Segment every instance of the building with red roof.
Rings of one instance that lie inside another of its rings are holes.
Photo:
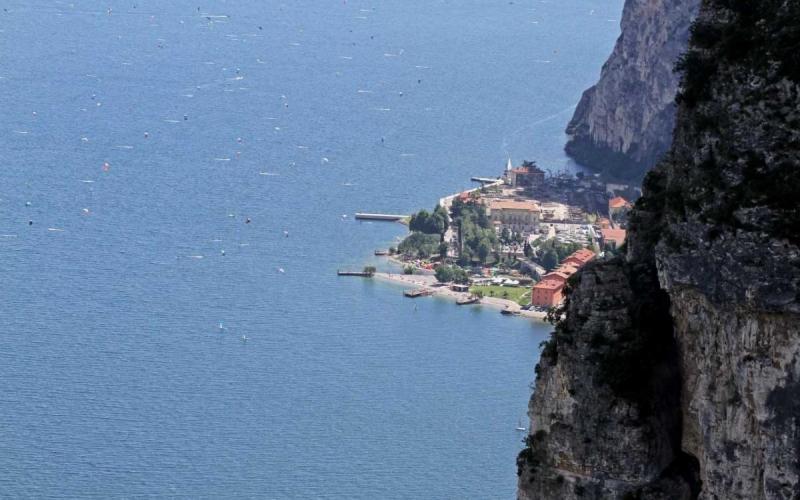
[[[626,200],[619,196],[617,196],[609,200],[608,204],[609,212],[610,217],[613,218],[619,214],[627,213],[631,209],[632,205]]]
[[[566,283],[570,276],[575,273],[566,272],[563,270],[556,270],[550,272],[546,274],[542,277],[542,281],[550,280],[558,282],[562,284],[562,285]]]
[[[539,283],[533,286],[531,303],[536,306],[545,307],[554,307],[561,303],[563,299],[563,290],[570,277],[577,273],[580,268],[588,262],[595,258],[596,254],[592,251],[584,248],[575,252],[563,260],[558,268],[544,275]]]
[[[615,249],[621,247],[624,243],[626,239],[626,230],[622,229],[605,228],[601,230],[601,235],[604,248]]]
[[[584,265],[588,262],[595,258],[596,254],[592,251],[588,249],[585,248],[578,250],[563,260],[562,261],[562,265],[567,264],[571,264],[578,268],[582,267]]]
[[[536,306],[543,307],[554,307],[560,304],[563,299],[563,293],[564,283],[551,279],[545,279],[533,286],[531,303]]]
[[[617,196],[611,199],[610,199],[608,203],[609,209],[631,208],[631,204],[626,200],[623,197]]]
[[[545,180],[545,172],[534,164],[531,163],[515,168],[508,169],[507,172],[510,182],[513,187],[531,188],[543,185]]]

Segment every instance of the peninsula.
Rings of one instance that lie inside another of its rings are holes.
[[[548,173],[533,162],[526,161],[515,167],[509,158],[501,177],[472,177],[481,186],[441,198],[433,211],[422,210],[410,216],[375,214],[357,214],[357,218],[405,222],[411,232],[397,246],[375,252],[390,259],[401,267],[402,273],[369,273],[369,276],[424,290],[424,295],[450,298],[462,305],[486,305],[499,309],[501,313],[545,320],[549,312],[560,306],[570,278],[589,261],[614,257],[624,243],[631,201],[638,197],[639,191],[631,186],[602,182],[600,175]]]

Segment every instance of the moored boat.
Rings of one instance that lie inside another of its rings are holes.
[[[480,298],[476,296],[470,296],[468,297],[459,299],[456,301],[457,305],[464,305],[475,304],[480,302]]]

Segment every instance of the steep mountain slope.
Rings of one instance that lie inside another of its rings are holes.
[[[674,100],[678,85],[678,77],[673,70],[675,62],[686,49],[690,24],[697,11],[699,0],[626,0],[621,24],[622,32],[611,55],[603,68],[598,83],[585,92],[567,129],[570,138],[565,150],[582,164],[605,173],[613,178],[640,181],[645,172],[667,151],[671,142],[675,113]]]
[[[665,159],[646,177],[643,195],[632,213],[626,257],[588,265],[571,283],[565,314],[543,352],[530,409],[532,434],[519,458],[519,499],[583,498],[746,499],[800,499],[800,204],[796,195],[800,192],[800,2],[785,0],[705,0],[692,35],[691,49],[682,63],[684,75],[673,146]]]

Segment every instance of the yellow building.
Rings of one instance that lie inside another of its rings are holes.
[[[487,214],[492,222],[501,229],[505,227],[511,231],[523,233],[533,233],[538,231],[540,219],[541,210],[535,202],[531,201],[499,200],[490,200],[487,205]]]

